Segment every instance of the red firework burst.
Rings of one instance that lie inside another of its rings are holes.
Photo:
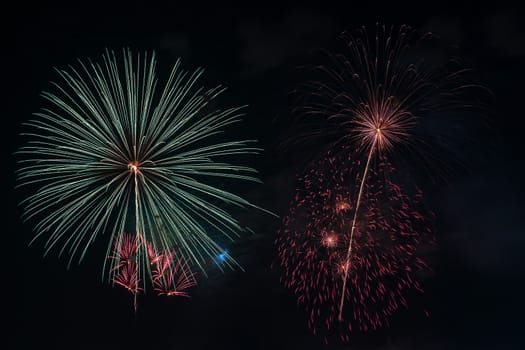
[[[123,287],[134,295],[142,292],[142,288],[140,286],[139,288],[140,280],[138,276],[138,271],[137,266],[135,262],[118,267],[118,270],[114,276],[113,281],[117,284]]]
[[[152,246],[151,243],[148,247],[148,253],[150,256],[150,260],[152,276],[152,281],[154,286],[154,290],[160,295],[191,297],[185,290],[196,285],[195,274],[191,269],[188,260],[180,256],[176,255],[174,251],[157,254],[152,250]]]
[[[351,161],[343,152],[336,156],[329,155],[314,166],[306,175],[299,179],[300,187],[292,201],[289,213],[283,220],[283,227],[276,241],[280,264],[283,269],[282,283],[297,295],[299,305],[304,306],[309,316],[308,324],[313,333],[324,332],[326,341],[335,334],[343,340],[348,342],[350,332],[374,330],[389,324],[389,319],[397,310],[408,305],[407,295],[413,290],[422,291],[421,274],[430,268],[421,256],[422,248],[435,243],[428,218],[422,214],[421,191],[407,195],[401,187],[391,179],[396,170],[388,163],[380,161],[368,170],[366,181],[361,181],[363,164],[358,161]],[[357,200],[361,192],[360,207],[356,216]]]
[[[135,259],[138,252],[140,246],[137,241],[137,236],[130,234],[124,234],[116,237],[113,244],[113,255],[108,257],[116,261],[115,265],[115,269],[119,269],[124,267],[135,263]]]
[[[143,291],[143,289],[139,287],[140,279],[139,275],[146,275],[144,271],[139,272],[137,260],[141,249],[146,249],[150,267],[148,272],[155,292],[159,295],[190,297],[186,290],[196,285],[196,275],[191,269],[189,261],[174,251],[157,251],[152,243],[147,241],[141,236],[137,239],[137,235],[124,233],[116,238],[113,245],[113,254],[109,257],[116,260],[114,269],[113,282],[125,288],[135,295]]]

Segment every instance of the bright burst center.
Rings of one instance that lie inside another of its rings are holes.
[[[406,143],[410,137],[410,131],[413,127],[415,123],[414,116],[403,109],[391,100],[389,100],[383,104],[378,102],[368,105],[366,109],[356,111],[352,125],[352,131],[354,140],[365,146],[373,146],[380,150],[392,150],[398,144]]]
[[[133,161],[128,164],[128,169],[135,174],[139,173],[139,162],[137,161]]]
[[[335,209],[337,213],[339,213],[343,211],[346,211],[351,209],[351,205],[350,204],[343,196],[339,195],[337,195],[336,198]]]
[[[346,261],[342,261],[338,266],[339,273],[341,274],[345,274],[348,269],[350,268],[350,262]]]
[[[338,238],[336,234],[329,234],[324,237],[323,236],[322,242],[321,242],[323,246],[330,248],[336,247],[338,242]]]

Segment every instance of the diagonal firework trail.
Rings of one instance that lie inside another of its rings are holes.
[[[365,184],[370,162],[378,139],[381,135],[381,129],[377,128],[368,156],[365,168],[363,174],[355,207],[352,223],[350,235],[349,244],[345,261],[344,270],[343,284],[341,292],[341,298],[339,308],[338,320],[342,321],[342,311],[344,304],[344,299],[350,264],[350,260],[352,251],[352,246],[354,233],[356,225],[357,217],[360,205],[361,199]]]

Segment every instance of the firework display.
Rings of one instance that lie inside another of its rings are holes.
[[[336,332],[347,342],[351,330],[365,331],[386,325],[392,313],[408,303],[405,294],[408,289],[422,290],[415,274],[429,268],[418,252],[419,245],[433,245],[434,241],[420,191],[405,191],[407,176],[399,183],[392,180],[395,170],[391,162],[410,153],[418,155],[418,165],[426,169],[435,158],[427,155],[442,146],[447,135],[429,131],[439,129],[425,124],[447,121],[447,115],[469,106],[465,97],[480,86],[464,83],[463,76],[468,71],[448,62],[441,65],[430,64],[423,59],[424,48],[420,46],[431,34],[420,35],[408,26],[378,27],[369,33],[365,28],[341,36],[345,45],[344,50],[336,55],[324,51],[327,63],[310,67],[313,78],[301,84],[297,91],[296,124],[298,135],[293,142],[311,142],[315,139],[326,141],[329,156],[312,155],[318,159],[299,180],[298,190],[276,241],[281,265],[284,269],[283,283],[294,292],[309,314],[309,326],[315,333],[319,329]]]
[[[25,186],[34,192],[23,201],[24,219],[35,222],[35,239],[46,237],[46,254],[53,249],[69,256],[69,263],[76,259],[81,261],[92,243],[101,237],[108,242],[105,269],[110,280],[137,294],[149,278],[158,292],[170,295],[186,295],[180,291],[196,282],[188,267],[190,263],[204,272],[205,264],[225,251],[209,233],[232,240],[244,229],[224,206],[228,205],[244,208],[258,208],[241,197],[220,186],[226,181],[259,181],[253,168],[227,163],[227,156],[255,154],[260,150],[250,146],[254,140],[230,141],[217,137],[227,127],[242,120],[243,106],[217,110],[217,97],[226,89],[220,86],[208,89],[198,86],[203,69],[192,72],[182,70],[180,61],[176,62],[163,86],[157,79],[155,54],[133,55],[131,51],[124,50],[121,58],[112,51],[107,51],[101,62],[79,61],[78,66],[57,70],[62,81],[53,84],[55,92],[43,92],[42,96],[48,104],[25,125],[28,143],[17,151],[22,158],[18,176],[18,186]],[[239,264],[227,254],[223,266],[234,268]]]

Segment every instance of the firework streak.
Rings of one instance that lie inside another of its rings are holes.
[[[392,315],[401,308],[408,307],[407,295],[413,291],[422,292],[421,276],[430,268],[422,257],[422,250],[435,243],[429,220],[423,213],[422,196],[419,189],[410,194],[404,193],[403,188],[391,179],[398,173],[389,163],[380,160],[368,169],[366,181],[362,181],[364,162],[351,160],[347,153],[342,152],[335,156],[330,154],[312,167],[299,181],[299,187],[290,205],[289,213],[283,220],[283,226],[276,241],[280,264],[283,270],[282,283],[294,292],[300,305],[304,306],[309,316],[308,324],[313,333],[325,332],[325,342],[335,333],[343,340],[348,341],[350,332],[354,330],[363,331],[374,330],[387,325]],[[363,183],[359,212],[355,215],[357,198]],[[350,256],[348,250],[353,224],[354,229]],[[341,294],[346,302],[341,305]]]

